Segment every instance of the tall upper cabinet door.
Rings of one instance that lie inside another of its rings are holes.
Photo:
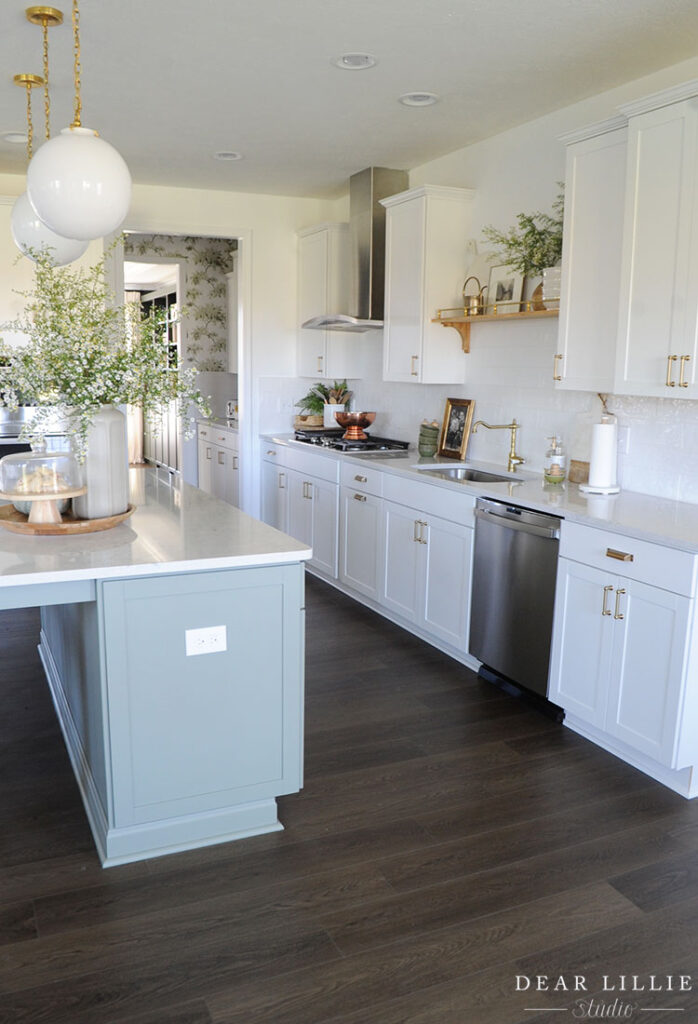
[[[426,383],[461,383],[465,381],[466,362],[458,333],[431,322],[439,307],[458,306],[462,303],[462,289],[467,263],[466,248],[469,232],[472,190],[423,185],[380,201],[386,208],[386,274],[384,340],[384,380]]]
[[[629,116],[628,157],[625,214],[625,235],[622,264],[616,381],[615,392],[677,398],[697,398],[696,371],[698,308],[698,209],[694,198],[698,179],[698,81],[671,92],[620,108]]]
[[[298,313],[299,317],[297,371],[299,376],[326,378],[361,377],[364,373],[364,336],[328,330],[304,329],[300,325],[310,318],[323,314],[349,313],[351,276],[350,269],[349,224],[331,221],[298,232]]]
[[[623,225],[627,143],[627,123],[625,118],[615,118],[561,138],[567,144],[561,298],[558,347],[554,373],[557,388],[595,391],[612,391],[614,382]]]

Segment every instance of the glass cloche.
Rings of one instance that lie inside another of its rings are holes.
[[[72,454],[66,451],[46,451],[45,443],[34,444],[32,451],[12,454],[0,459],[0,496],[13,501],[18,509],[29,515],[29,522],[60,522],[60,502],[84,492],[81,470]],[[31,508],[27,510],[25,503],[31,503]]]

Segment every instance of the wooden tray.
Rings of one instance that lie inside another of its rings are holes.
[[[61,523],[29,523],[27,516],[17,511],[13,506],[8,504],[0,507],[0,526],[14,532],[29,535],[50,535],[83,534],[107,530],[119,524],[132,515],[135,510],[135,506],[129,505],[126,511],[120,514],[96,519],[75,519],[70,512],[65,514]]]

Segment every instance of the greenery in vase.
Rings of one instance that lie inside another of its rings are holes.
[[[560,262],[562,251],[563,219],[564,211],[564,184],[559,182],[560,190],[552,208],[552,215],[539,212],[517,215],[517,226],[502,232],[489,225],[482,230],[485,238],[497,248],[496,257],[505,265],[526,276],[541,276],[544,269],[555,266]]]
[[[312,386],[307,394],[295,404],[303,412],[307,412],[312,415],[323,415],[324,404],[339,404],[348,405],[351,398],[352,392],[348,390],[347,380],[340,381],[334,381],[331,387],[322,383],[317,383]]]
[[[54,267],[48,250],[31,254],[35,261],[35,281],[33,290],[22,294],[27,301],[22,317],[5,326],[27,335],[28,342],[15,348],[0,340],[0,360],[3,364],[0,404],[15,410],[20,403],[38,407],[20,435],[31,442],[41,438],[50,420],[57,414],[67,421],[74,437],[76,455],[82,462],[86,453],[89,428],[97,411],[104,404],[126,404],[142,407],[146,421],[156,426],[160,415],[171,402],[177,400],[187,436],[194,436],[194,418],[188,414],[192,404],[203,417],[212,414],[207,399],[196,389],[196,369],[171,367],[164,327],[164,312],[154,309],[144,318],[137,304],[117,305],[105,281],[105,258],[90,268]]]

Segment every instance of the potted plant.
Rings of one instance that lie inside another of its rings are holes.
[[[112,489],[117,475],[121,494],[127,474],[127,449],[125,439],[125,418],[116,405],[140,406],[146,420],[155,425],[163,410],[176,399],[187,435],[193,437],[194,421],[190,414],[191,404],[202,415],[210,415],[208,403],[195,386],[196,369],[172,366],[158,311],[142,319],[138,307],[117,305],[106,284],[104,258],[90,268],[55,267],[48,251],[31,254],[35,262],[35,288],[23,294],[27,301],[22,316],[7,326],[27,336],[27,343],[14,348],[0,342],[0,356],[3,360],[1,404],[15,410],[21,401],[34,407],[19,435],[30,442],[40,440],[56,414],[69,426],[75,455],[84,464],[89,497],[95,500],[101,488]],[[104,421],[107,436],[124,435],[124,450],[107,456],[99,447],[97,426]]]
[[[517,226],[503,232],[488,224],[483,230],[483,236],[497,248],[496,257],[505,265],[527,277],[543,277],[544,281],[533,293],[534,308],[544,308],[542,302],[538,306],[536,292],[542,291],[540,298],[559,298],[559,267],[562,251],[564,204],[564,185],[560,182],[558,195],[552,206],[552,214],[537,212],[530,214],[517,214]],[[547,273],[555,267],[556,274]]]
[[[352,394],[348,389],[346,380],[339,382],[335,380],[331,386],[320,382],[313,385],[305,396],[294,404],[301,411],[297,419],[303,422],[298,426],[315,427],[323,426],[330,427],[335,427],[334,412],[344,411],[348,405]]]

